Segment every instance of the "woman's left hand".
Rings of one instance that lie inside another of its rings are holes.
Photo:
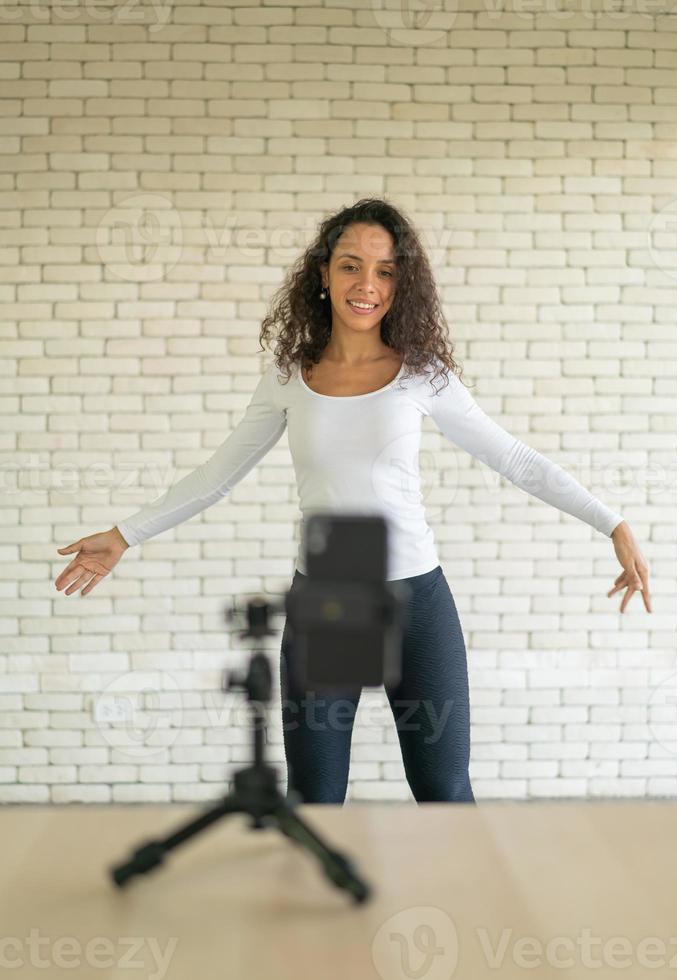
[[[627,523],[623,520],[612,532],[612,539],[617,557],[624,570],[615,580],[614,588],[607,593],[609,598],[616,592],[627,587],[627,591],[620,606],[620,612],[623,613],[632,595],[637,591],[641,591],[645,607],[648,612],[652,612],[648,581],[648,566]]]

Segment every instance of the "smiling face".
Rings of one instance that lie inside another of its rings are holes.
[[[380,225],[357,223],[347,227],[337,242],[329,262],[321,265],[322,283],[328,294],[332,310],[332,331],[337,330],[343,337],[374,332],[380,344],[379,323],[391,306],[395,292],[396,265],[393,239],[390,233]]]

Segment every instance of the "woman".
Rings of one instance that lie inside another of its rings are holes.
[[[55,582],[58,589],[87,594],[114,566],[127,548],[182,522],[228,494],[287,430],[304,520],[315,509],[377,511],[389,519],[389,580],[404,579],[411,589],[402,650],[402,675],[397,687],[385,688],[396,725],[407,779],[416,801],[475,802],[469,777],[470,723],[466,650],[454,600],[438,559],[432,532],[426,522],[416,466],[422,417],[429,413],[448,438],[521,488],[610,536],[623,569],[607,596],[626,588],[621,613],[636,590],[642,590],[645,607],[651,613],[647,566],[627,523],[554,463],[505,431],[484,413],[461,382],[428,261],[414,229],[403,213],[381,199],[366,198],[324,220],[314,241],[291,270],[261,328],[260,341],[277,334],[276,364],[286,375],[281,381],[272,364],[263,374],[241,421],[212,457],[158,499],[116,527],[58,550],[63,554],[79,552]],[[285,622],[280,659],[283,728],[289,787],[307,802],[343,802],[347,787],[352,729],[359,698],[318,699],[295,680],[289,632]],[[304,546],[299,548],[292,588],[305,577]],[[438,376],[447,383],[439,390],[432,383]]]

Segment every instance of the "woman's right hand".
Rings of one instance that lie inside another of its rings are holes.
[[[95,534],[81,539],[67,546],[57,549],[59,553],[65,555],[77,552],[72,561],[64,568],[55,581],[56,588],[60,591],[66,587],[65,595],[70,595],[83,585],[82,596],[86,595],[113,569],[129,546],[117,528],[114,527],[108,531]]]

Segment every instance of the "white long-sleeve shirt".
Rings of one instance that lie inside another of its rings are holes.
[[[439,564],[433,532],[426,520],[418,464],[422,417],[430,414],[444,436],[523,490],[609,536],[623,518],[590,493],[564,469],[511,434],[486,415],[457,376],[449,372],[447,386],[439,375],[431,384],[432,373],[404,378],[404,363],[395,379],[377,391],[355,396],[326,396],[313,391],[304,381],[298,365],[293,365],[290,380],[284,384],[274,363],[264,371],[240,422],[207,461],[177,482],[160,497],[117,525],[128,545],[136,545],[188,519],[229,494],[233,489],[280,439],[286,427],[295,472],[303,527],[295,567],[305,575],[305,522],[313,511],[381,514],[388,526],[388,581],[426,573]]]

